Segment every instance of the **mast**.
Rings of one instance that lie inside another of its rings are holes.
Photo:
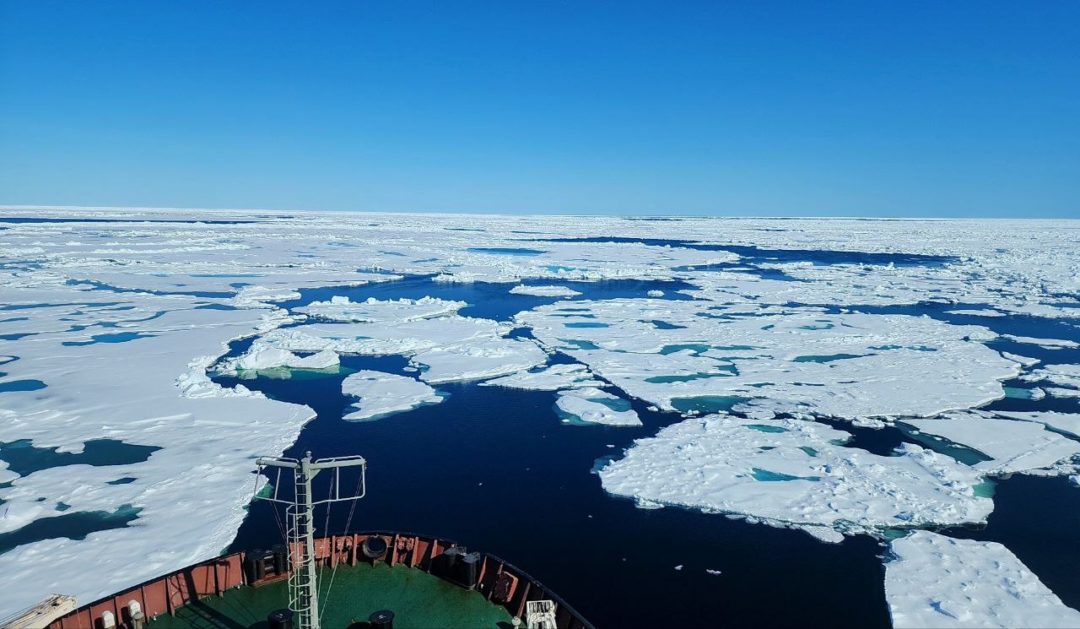
[[[319,505],[362,498],[366,492],[366,460],[358,456],[313,460],[309,450],[301,460],[278,457],[260,457],[256,462],[260,473],[267,468],[277,468],[271,496],[260,496],[257,492],[255,498],[286,505],[287,525],[286,538],[289,555],[289,608],[297,615],[297,629],[320,629],[320,618],[315,551],[314,508]],[[322,470],[332,470],[333,478],[328,498],[316,501],[312,496],[312,480]],[[341,469],[360,467],[360,478],[354,495],[342,496],[340,486]],[[291,501],[279,498],[282,470],[293,470],[294,497]]]

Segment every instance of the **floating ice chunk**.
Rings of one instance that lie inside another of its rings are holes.
[[[1080,343],[1073,341],[1061,339],[1051,339],[1011,335],[1005,334],[1003,338],[1020,343],[1037,345],[1044,348],[1051,349],[1066,349],[1064,348],[1074,349],[1080,347]]]
[[[0,460],[0,484],[8,483],[19,477],[20,475],[8,469],[8,463],[4,461]]]
[[[281,287],[269,287],[257,285],[249,285],[241,287],[232,301],[233,306],[240,308],[265,308],[272,302],[283,301],[300,298],[300,293],[292,289]]]
[[[904,420],[905,423],[918,428],[921,432],[940,436],[952,442],[970,447],[992,458],[992,460],[975,463],[974,468],[996,474],[1050,469],[1057,463],[1080,453],[1080,442],[1047,430],[1042,424],[1005,419],[993,419],[970,415],[937,419],[915,420]]]
[[[301,357],[287,350],[275,347],[265,342],[256,340],[242,356],[228,361],[223,365],[223,371],[250,370],[265,370],[279,367],[309,369],[324,369],[330,367],[337,366],[340,362],[338,355],[332,349],[323,349],[309,356]]]
[[[660,298],[664,296],[664,291],[660,290],[648,290],[646,296],[652,298]]]
[[[1076,389],[1059,387],[1047,387],[1044,391],[1052,397],[1061,398],[1080,398],[1080,389]]]
[[[894,559],[886,563],[885,591],[894,627],[997,627],[1010,628],[1033,627],[1080,627],[1080,612],[1068,607],[1004,546],[999,543],[957,539],[926,531],[916,531],[891,543]]]
[[[517,285],[508,291],[512,294],[526,295],[542,297],[573,297],[581,295],[582,293],[568,287],[555,285],[541,286]]]
[[[326,319],[345,322],[402,322],[453,314],[468,305],[465,301],[452,301],[435,298],[429,296],[418,299],[379,300],[370,298],[362,302],[353,302],[343,296],[334,296],[328,301],[314,302],[296,311]]]
[[[722,574],[722,571],[717,569],[705,569],[706,573],[712,576],[718,576]]]
[[[483,382],[480,386],[499,386],[508,388],[528,390],[556,390],[568,388],[595,387],[603,384],[593,378],[587,367],[581,364],[571,363],[569,364],[554,364],[537,371],[526,371]]]
[[[436,390],[424,383],[411,378],[377,371],[364,370],[349,375],[342,381],[342,393],[346,396],[360,399],[352,405],[356,410],[344,415],[343,419],[353,421],[367,420],[413,409],[422,405],[439,403],[444,399]]]
[[[597,388],[591,387],[561,391],[555,404],[560,411],[583,422],[613,426],[641,426],[642,422],[636,413],[625,400]]]
[[[830,527],[822,526],[801,526],[799,528],[819,540],[828,543],[841,543],[844,539],[844,534]]]
[[[428,367],[419,375],[423,381],[434,383],[482,379],[521,372],[545,363],[548,357],[535,343],[527,339],[513,339],[497,337],[475,339],[469,343],[437,347],[415,355],[411,362]]]
[[[945,311],[948,314],[987,317],[1003,317],[1008,316],[1007,313],[1002,312],[990,309],[958,309],[954,310]]]
[[[974,488],[982,481],[980,473],[949,458],[907,443],[899,449],[897,456],[886,457],[839,445],[851,435],[818,423],[798,420],[751,420],[719,415],[686,420],[661,430],[656,437],[637,440],[622,459],[609,464],[599,471],[603,486],[610,493],[669,504],[680,505],[752,517],[774,526],[816,526],[833,528],[841,532],[879,532],[881,528],[982,522],[992,509],[992,500],[977,495]]]
[[[1006,411],[995,411],[995,415],[1026,421],[1041,423],[1054,429],[1080,438],[1080,414],[1049,411],[1026,412]]]
[[[1034,358],[1023,356],[1007,352],[1002,352],[1002,356],[1008,359],[1016,361],[1025,367],[1030,367],[1039,364],[1042,360]]]
[[[1020,376],[1020,380],[1027,382],[1046,382],[1061,387],[1067,388],[1080,389],[1080,365],[1074,364],[1050,364]]]

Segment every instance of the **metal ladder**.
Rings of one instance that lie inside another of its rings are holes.
[[[311,604],[309,594],[316,585],[309,582],[309,572],[304,569],[308,560],[305,538],[306,523],[301,520],[307,517],[304,507],[291,506],[286,509],[287,519],[287,536],[289,562],[288,581],[289,609],[295,613],[296,629],[312,629],[317,625],[313,622]],[[303,500],[301,488],[303,484],[297,483],[297,499]]]

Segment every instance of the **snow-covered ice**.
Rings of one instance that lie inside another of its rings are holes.
[[[891,551],[895,558],[886,563],[885,591],[893,623],[898,629],[932,627],[1070,628],[1080,627],[1080,612],[1066,606],[1007,548],[998,543],[956,539],[926,531],[917,531],[892,542]]]
[[[889,528],[982,522],[993,508],[991,499],[979,495],[982,474],[941,454],[905,443],[897,456],[882,456],[841,445],[851,435],[819,423],[799,420],[756,420],[720,415],[685,420],[662,430],[655,437],[637,440],[622,459],[610,463],[599,472],[604,488],[614,494],[663,503],[751,517],[774,526],[827,527],[843,533],[876,532]]]
[[[342,392],[345,396],[358,399],[353,405],[354,410],[344,415],[343,419],[353,421],[373,419],[408,410],[422,405],[439,403],[444,399],[435,389],[412,378],[370,370],[363,370],[347,376],[342,383]]]
[[[990,457],[990,461],[983,461],[973,465],[976,469],[995,474],[1044,470],[1080,454],[1080,441],[1046,430],[1043,424],[1017,420],[988,418],[973,414],[962,416],[951,416],[937,419],[915,420],[905,420],[905,423],[915,427],[922,432],[943,437],[950,441],[970,447]]]
[[[582,422],[612,426],[640,426],[642,422],[636,413],[627,402],[610,393],[594,387],[564,390],[559,393],[556,403],[557,407],[566,415]]]
[[[580,292],[565,286],[549,285],[551,286],[540,286],[518,285],[510,289],[509,293],[542,297],[573,297],[581,295]]]

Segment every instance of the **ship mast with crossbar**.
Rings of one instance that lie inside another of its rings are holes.
[[[366,460],[358,456],[313,460],[309,451],[302,459],[275,457],[261,457],[256,461],[260,475],[269,468],[276,469],[276,479],[272,482],[273,492],[269,495],[256,494],[256,498],[286,505],[287,526],[285,533],[289,557],[289,608],[297,616],[297,629],[321,629],[317,582],[315,548],[314,510],[316,506],[361,499],[366,492]],[[329,471],[333,476],[328,498],[314,501],[312,494],[312,479],[322,471]],[[341,470],[359,466],[360,474],[356,489],[352,495],[341,495]],[[282,473],[292,470],[295,491],[291,500],[279,497]]]

